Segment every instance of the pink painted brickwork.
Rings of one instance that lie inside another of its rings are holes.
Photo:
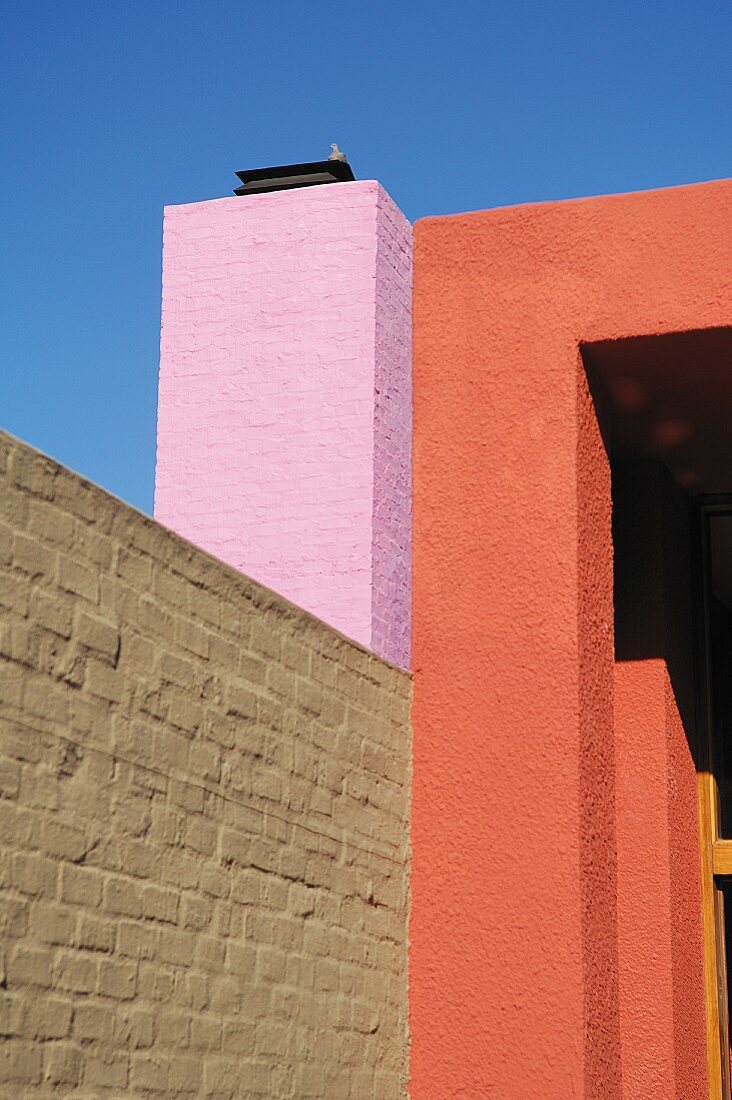
[[[372,649],[403,667],[409,666],[411,626],[411,491],[412,385],[411,373],[412,237],[411,226],[383,190],[379,188],[377,212],[375,410],[374,450],[374,517],[372,539]]]
[[[409,663],[411,484],[411,227],[375,181],[363,181],[165,208],[163,290],[155,519],[396,663]]]

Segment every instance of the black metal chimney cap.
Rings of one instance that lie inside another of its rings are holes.
[[[328,159],[323,161],[256,169],[236,172],[243,185],[234,189],[234,194],[239,196],[271,192],[316,185],[354,181],[355,177],[347,161],[333,160]]]

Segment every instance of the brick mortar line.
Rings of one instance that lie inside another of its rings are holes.
[[[39,731],[19,717],[11,719],[25,729],[52,737],[61,742],[85,750],[90,750],[105,758],[147,771],[169,781],[179,782],[192,788],[200,790],[231,804],[240,806],[269,817],[293,828],[303,829],[313,835],[340,845],[348,845],[353,849],[370,857],[375,856],[403,869],[407,860],[400,860],[375,850],[366,849],[344,837],[340,838],[312,828],[299,822],[292,821],[259,807],[228,796],[216,790],[183,777],[166,773],[157,768],[130,759],[117,753],[106,750],[91,744],[74,740],[53,731]]]
[[[273,612],[292,625],[292,636],[320,628],[325,630],[325,648],[321,648],[317,635],[313,643],[313,651],[326,659],[333,659],[327,648],[333,643],[366,658],[411,681],[413,671],[391,662],[281,594],[171,529],[146,513],[9,432],[0,427],[0,450],[6,444],[9,462],[7,470],[0,469],[0,487],[22,497],[27,497],[63,514],[70,514],[86,529],[94,531],[102,540],[109,540],[115,550],[124,549],[184,579],[188,585],[219,600],[231,602],[241,599],[251,610],[264,614]],[[26,486],[13,481],[10,460],[17,454],[27,454],[34,460],[51,469],[53,477],[67,477],[121,515],[123,521],[143,530],[153,540],[158,542],[163,553],[159,555],[137,543],[121,537],[118,531],[107,530],[76,512],[68,502],[58,503],[55,495],[45,498]],[[220,582],[212,585],[207,579],[194,579],[176,565],[176,557],[181,554],[188,560],[212,567]],[[33,538],[52,552],[71,554],[70,550],[28,532],[26,524],[12,524],[21,533]],[[368,672],[346,665],[348,669],[374,683]],[[212,631],[227,629],[220,624],[208,623]],[[111,579],[122,580],[109,571],[104,570]]]

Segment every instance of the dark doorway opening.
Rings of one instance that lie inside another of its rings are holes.
[[[730,1100],[728,1013],[732,987],[728,988],[726,964],[728,933],[732,933],[732,429],[732,329],[726,328],[600,342],[582,346],[582,355],[611,467],[612,477],[616,662],[663,662],[688,754],[696,771],[698,807],[674,787],[673,765],[669,771],[669,835],[672,848],[684,830],[700,828],[697,855],[702,865],[701,904],[702,912],[707,1056],[710,1096]],[[676,1050],[684,1050],[684,1005],[693,995],[687,983],[692,969],[684,958],[683,921],[674,946],[674,965]],[[698,867],[671,852],[670,912],[688,910],[692,876],[698,892]],[[688,1042],[685,1057],[693,1057]]]

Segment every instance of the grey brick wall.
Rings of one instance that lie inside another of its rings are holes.
[[[406,1095],[407,1049],[406,937],[409,845],[409,678],[314,619],[18,441],[0,434],[0,1069],[1,1095],[338,1098],[385,1100]]]

